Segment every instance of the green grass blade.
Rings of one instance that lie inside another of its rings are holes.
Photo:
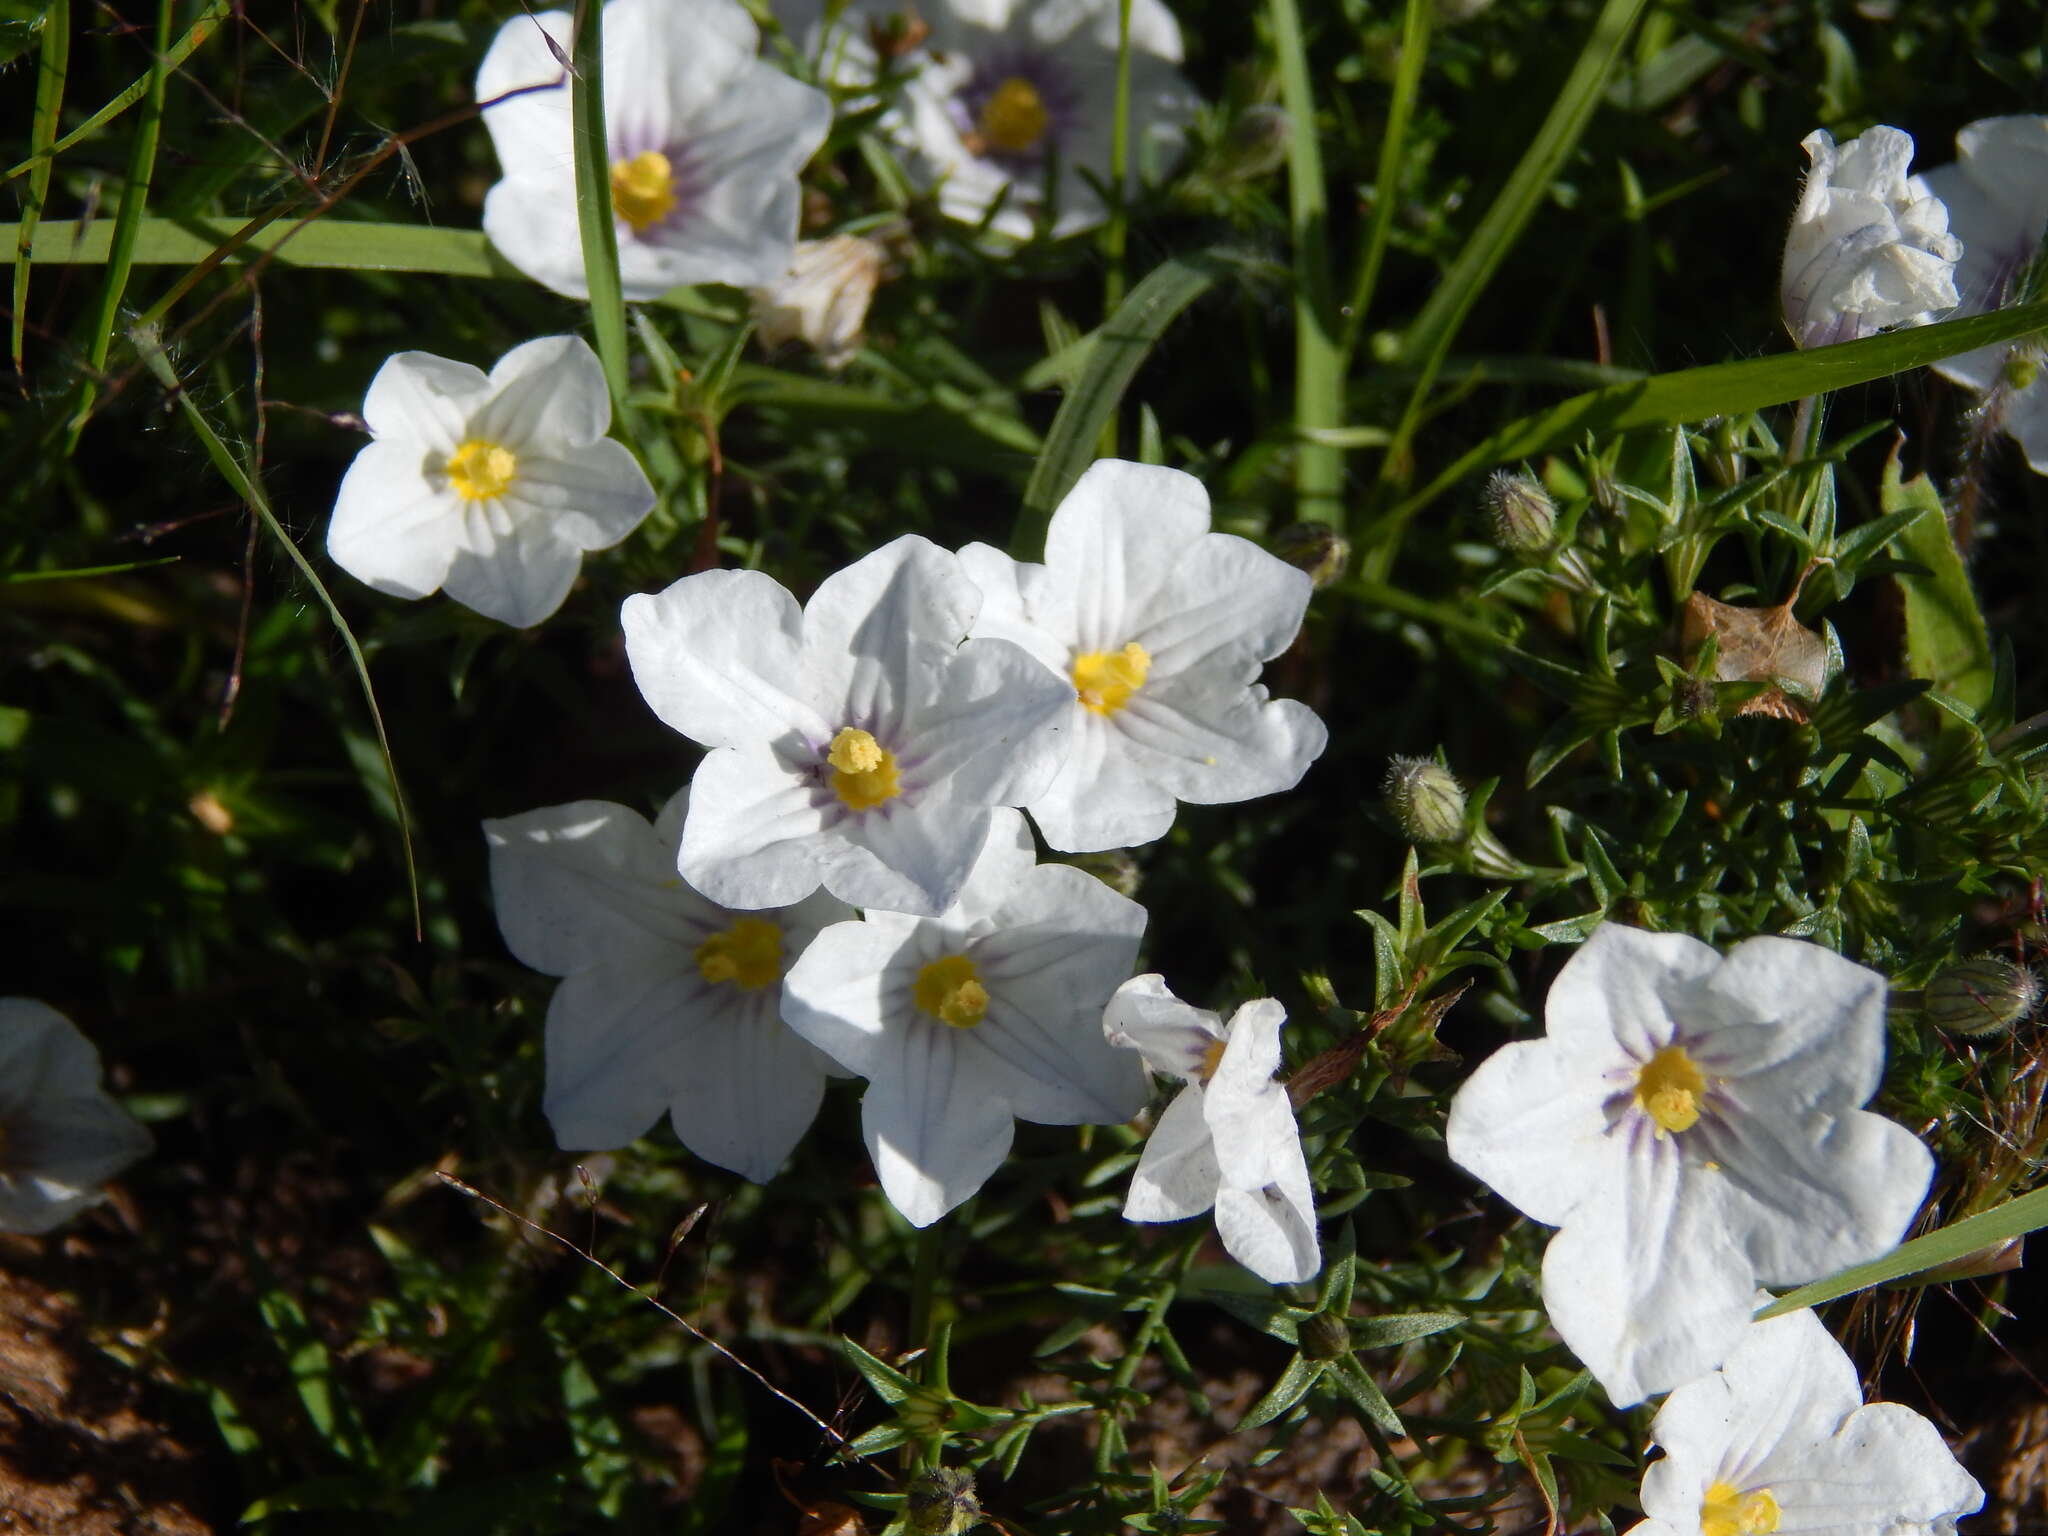
[[[37,168],[93,134],[144,98],[155,72],[152,68],[76,127],[49,145],[38,144],[30,156],[0,175],[0,182],[10,181]],[[210,0],[203,12],[165,54],[165,66],[173,72],[200,46],[207,41],[231,12],[231,0]],[[54,0],[52,17],[68,7],[68,0]]]
[[[1108,185],[1110,198],[1100,244],[1104,261],[1104,316],[1112,314],[1122,302],[1126,289],[1127,212],[1124,198],[1127,183],[1130,97],[1130,25],[1132,0],[1120,0],[1118,14],[1118,49]],[[1098,452],[1103,456],[1116,457],[1119,447],[1116,415],[1114,411],[1102,426]]]
[[[66,569],[17,571],[0,574],[0,584],[12,584],[68,580],[82,580],[153,568],[180,562],[180,556],[167,556],[128,562]]]
[[[627,421],[628,335],[617,253],[602,75],[602,0],[576,0],[571,95],[578,219],[597,350],[612,394],[614,410],[622,425]]]
[[[397,818],[417,936],[423,931],[423,914],[408,811],[367,663],[353,632],[316,570],[276,517],[259,483],[219,436],[184,388],[162,346],[160,334],[152,327],[137,327],[128,334],[146,367],[177,402],[217,470],[272,535],[318,597],[345,646],[361,686],[376,735]]]
[[[1365,243],[1354,278],[1350,303],[1345,318],[1339,352],[1348,368],[1372,303],[1391,232],[1399,191],[1408,132],[1427,59],[1435,0],[1407,0],[1398,61],[1388,113],[1383,129],[1376,176],[1374,204]]]
[[[2041,1188],[1913,1240],[1872,1262],[1855,1266],[1785,1294],[1756,1314],[1759,1321],[1943,1266],[2048,1225],[2048,1188]]]
[[[1296,0],[1268,0],[1281,81],[1282,102],[1293,124],[1288,140],[1290,213],[1295,269],[1295,425],[1301,440],[1296,449],[1297,516],[1300,520],[1330,523],[1338,520],[1343,472],[1343,449],[1311,435],[1344,425],[1344,362],[1340,351],[1328,248],[1328,211],[1312,83]]]
[[[250,235],[233,256],[244,260],[278,248],[274,263],[281,267],[407,272],[475,278],[502,278],[530,281],[491,249],[481,231],[408,224],[348,221],[330,216],[303,222],[286,222],[278,209],[270,222]],[[130,260],[137,265],[189,265],[210,257],[252,221],[239,218],[199,217],[144,217],[139,223]],[[113,232],[104,220],[82,228],[72,221],[46,221],[33,228],[33,263],[95,265],[108,260]],[[0,225],[0,242],[18,234],[23,225]]]
[[[118,206],[98,307],[88,332],[86,373],[79,384],[79,399],[70,424],[65,453],[73,451],[92,410],[133,265],[132,254],[153,179],[168,76],[173,0],[160,0],[149,85],[132,137],[128,166]]]
[[[1407,518],[1456,484],[1493,467],[1578,441],[1587,431],[1603,436],[1626,430],[1679,425],[1766,408],[1884,378],[1980,347],[2012,340],[2048,328],[2048,301],[1820,348],[1667,373],[1583,393],[1495,431],[1365,533],[1365,540],[1388,539]]]
[[[1229,270],[1229,262],[1214,252],[1170,259],[1140,281],[1093,339],[1080,380],[1062,401],[1025,490],[1022,510],[1012,540],[1012,552],[1020,558],[1038,559],[1050,515],[1090,462],[1104,422],[1112,415],[1140,365],[1172,321]]]
[[[68,0],[51,0],[44,22],[38,58],[37,84],[30,143],[41,158],[34,161],[21,221],[15,228],[15,251],[10,348],[17,375],[24,374],[25,328],[32,248],[54,168],[54,145],[68,66],[70,32]]]

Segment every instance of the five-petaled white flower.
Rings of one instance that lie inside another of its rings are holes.
[[[1089,467],[1057,509],[1048,528],[1045,565],[1018,563],[989,545],[968,545],[961,562],[985,595],[975,634],[1014,640],[1069,685],[1067,718],[1072,744],[1059,777],[1025,804],[1053,848],[1092,852],[1148,842],[1163,835],[1175,819],[1176,799],[1208,804],[1238,801],[1291,788],[1326,745],[1327,729],[1306,704],[1271,700],[1255,681],[1263,663],[1288,647],[1299,628],[1313,587],[1308,576],[1238,537],[1210,532],[1208,498],[1199,480],[1178,470],[1105,459]]]
[[[1186,1085],[1159,1118],[1135,1171],[1123,1215],[1131,1221],[1161,1222],[1198,1215],[1214,1206],[1216,1227],[1227,1251],[1258,1276],[1275,1284],[1305,1281],[1321,1268],[1312,1187],[1287,1091],[1272,1078],[1282,1062],[1278,1036],[1286,1015],[1277,1000],[1258,998],[1239,1007],[1225,1030],[1218,1016],[1176,999],[1158,974],[1145,974],[1121,986],[1102,1016],[1105,1034],[1113,1044],[1137,1051],[1151,1069],[1182,1079]]]
[[[1120,18],[1118,0],[1068,0],[1058,5],[1025,0],[939,0],[910,12],[892,0],[865,0],[838,11],[829,27],[803,25],[821,12],[816,0],[786,0],[782,7],[794,33],[808,33],[823,75],[844,87],[873,85],[879,69],[870,29],[899,15],[918,19],[896,25],[907,46],[893,65],[908,78],[882,125],[906,151],[912,174],[935,189],[946,216],[1022,241],[1046,221],[1058,238],[1101,224],[1107,213],[1099,188],[1110,179]],[[1175,68],[1183,55],[1180,29],[1162,0],[1134,0],[1130,7],[1129,185],[1169,170],[1202,103]]]
[[[815,350],[825,368],[836,371],[851,361],[862,341],[866,313],[880,278],[884,250],[876,242],[857,235],[843,234],[818,241],[798,241],[790,268],[777,282],[755,288],[751,295],[758,339],[769,350],[798,339]]]
[[[1650,1433],[1666,1454],[1646,1470],[1640,1500],[1649,1518],[1631,1528],[1627,1536],[1909,1536],[1954,1536],[1958,1519],[1983,1505],[1983,1490],[1958,1463],[1932,1422],[1902,1404],[1864,1404],[1854,1364],[1809,1309],[1750,1325],[1720,1369],[1677,1388],[1659,1409]]]
[[[1838,149],[1828,132],[1817,129],[1801,142],[1811,163],[1784,252],[1781,292],[1785,322],[1797,346],[1810,347],[1867,337],[1886,327],[1925,323],[1958,302],[1954,270],[1963,246],[1949,231],[1948,211],[1922,178],[1906,176],[1914,151],[1913,139],[1898,129],[1879,125]]]
[[[783,587],[759,571],[725,570],[686,576],[659,594],[629,597],[621,610],[628,655],[640,691],[663,722],[711,750],[697,769],[679,859],[681,874],[712,900],[736,909],[789,905],[819,886],[858,906],[934,917],[954,903],[988,835],[991,807],[1029,801],[1050,781],[1061,760],[1070,688],[1007,640],[967,639],[980,599],[956,557],[916,535],[905,535],[824,580],[803,610]]]
[[[1553,1324],[1618,1406],[1667,1390],[1720,1365],[1743,1336],[1755,1287],[1799,1284],[1889,1251],[1906,1231],[1933,1174],[1930,1152],[1903,1127],[1859,1108],[1877,1088],[1883,1068],[1885,977],[1808,942],[1752,937],[1723,957],[1695,938],[1603,924],[1560,971],[1547,998],[1547,1038],[1507,1045],[1482,1064],[1454,1098],[1447,1128],[1448,1154],[1534,1220],[1561,1227],[1544,1256],[1542,1293]]]
[[[98,1051],[65,1016],[40,1001],[24,998],[0,998],[0,1231],[33,1234],[46,1233],[83,1208],[99,1200],[104,1182],[151,1150],[151,1135],[103,1091]]]
[[[876,910],[825,930],[788,973],[783,1008],[791,1027],[868,1083],[862,1102],[863,1130],[881,1185],[894,1206],[914,1225],[927,1226],[975,1193],[1008,1155],[1015,1118],[1046,1124],[1116,1123],[1131,1117],[1145,1100],[1144,1075],[1132,1057],[1109,1046],[1100,1027],[1103,1006],[1133,967],[1146,918],[1145,909],[1074,867],[1034,865],[1031,833],[1015,810],[1000,810],[956,904],[934,919]]]
[[[847,906],[821,894],[779,911],[738,913],[720,909],[684,884],[674,867],[688,799],[687,789],[671,798],[653,827],[625,806],[587,800],[485,822],[495,909],[508,946],[524,964],[562,979],[547,1011],[545,1112],[564,1150],[613,1149],[634,1141],[667,1109],[679,1140],[693,1153],[757,1183],[771,1178],[814,1119],[832,1065],[780,1020],[781,983],[787,968],[824,926],[852,915]]]
[[[828,98],[757,58],[758,28],[737,0],[610,0],[603,10],[603,82],[610,181],[622,285],[628,299],[654,299],[677,285],[711,282],[743,286],[772,282],[789,266],[799,215],[798,172],[823,141],[832,117]],[[487,195],[482,223],[492,243],[518,268],[562,295],[588,296],[576,207],[570,95],[565,65],[573,35],[569,12],[516,15],[501,27],[479,70],[475,91],[504,174]]]
[[[474,366],[416,350],[392,355],[372,381],[361,413],[375,440],[358,454],[341,482],[328,535],[327,552],[345,570],[381,592],[413,600],[438,590],[489,617],[520,628],[537,624],[557,609],[578,574],[583,552],[607,548],[625,538],[651,511],[656,493],[629,450],[607,436],[612,408],[600,365],[588,345],[573,335],[527,341],[504,355],[488,376]]]
[[[1958,160],[1925,173],[1925,181],[1947,206],[1952,230],[1964,245],[1955,273],[1962,315],[1987,312],[2019,300],[2021,285],[2039,250],[2044,224],[2048,224],[2048,116],[2021,115],[1990,118],[1971,123],[1957,133]],[[2018,441],[2032,469],[2048,475],[2048,387],[2035,387],[2043,362],[2040,342],[2031,340],[1982,348],[1933,364],[1937,373],[1989,396],[1999,425]]]

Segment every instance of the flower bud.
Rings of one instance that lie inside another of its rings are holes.
[[[933,1467],[913,1478],[907,1488],[904,1507],[906,1529],[914,1536],[959,1536],[981,1523],[981,1512],[975,1492],[973,1475],[963,1470]]]
[[[1454,844],[1464,841],[1466,798],[1455,777],[1433,758],[1398,756],[1392,758],[1384,789],[1387,805],[1410,841],[1421,844]]]
[[[1531,476],[1498,470],[1487,482],[1484,493],[1496,541],[1510,552],[1524,556],[1539,556],[1547,552],[1555,541],[1556,507],[1542,485]]]
[[[1333,529],[1321,523],[1306,522],[1293,524],[1279,531],[1271,540],[1273,553],[1287,563],[1307,573],[1316,589],[1320,590],[1341,579],[1348,569],[1352,552],[1350,543]]]
[[[1318,1312],[1304,1321],[1299,1328],[1298,1336],[1302,1353],[1310,1360],[1329,1360],[1349,1352],[1351,1348],[1351,1338],[1347,1322],[1343,1317],[1329,1312]]]
[[[1923,1011],[1931,1021],[1948,1032],[1974,1037],[1987,1036],[2008,1030],[2032,1014],[2042,998],[2042,980],[2032,969],[1990,954],[1981,954],[1949,966],[1931,980],[1923,993]]]
[[[1252,180],[1276,170],[1286,158],[1292,133],[1292,119],[1283,108],[1272,104],[1256,104],[1247,108],[1230,124],[1219,154],[1219,173],[1231,179]]]

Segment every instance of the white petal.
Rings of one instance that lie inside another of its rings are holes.
[[[620,610],[628,657],[638,688],[663,723],[708,747],[802,741],[821,751],[836,729],[817,709],[816,690],[806,672],[799,608],[788,592],[761,572],[719,570],[684,577],[658,594],[629,596]]]
[[[1679,1021],[1697,1008],[1701,987],[1723,964],[1713,947],[1682,933],[1652,933],[1610,921],[1601,925],[1566,963],[1551,986],[1545,1010],[1548,1037],[1601,1070],[1621,1060],[1617,1045],[1636,1063],[1646,1061],[1675,1035]]]
[[[1158,972],[1135,976],[1120,986],[1104,1009],[1102,1021],[1105,1037],[1118,1048],[1136,1051],[1151,1069],[1193,1082],[1203,1073],[1210,1048],[1227,1038],[1220,1016],[1185,1003],[1172,994]]]
[[[858,920],[837,923],[824,929],[785,974],[781,1010],[789,1027],[849,1072],[874,1079],[894,1069],[898,1051],[890,1035],[907,1027],[924,1027],[916,1022],[910,995],[918,960],[902,929]]]
[[[526,451],[554,454],[595,443],[610,430],[611,402],[601,363],[592,349],[578,336],[566,335],[539,338],[522,344],[505,353],[489,374],[491,397],[471,419],[466,434],[513,448],[524,459]]]
[[[1471,1074],[1452,1100],[1446,1132],[1448,1156],[1529,1217],[1553,1226],[1565,1224],[1582,1201],[1602,1187],[1611,1157],[1604,1104],[1615,1088],[1577,1056],[1550,1040],[1519,1041],[1500,1048]]]
[[[939,788],[904,796],[872,811],[839,816],[820,865],[827,890],[855,905],[933,918],[955,904],[989,835],[992,813],[985,805],[960,802],[943,783]]]
[[[813,780],[793,769],[769,746],[751,743],[714,749],[702,760],[692,781],[693,796],[680,847],[678,866],[685,879],[719,905],[740,910],[785,906],[808,897],[831,870],[831,859],[844,856],[844,843],[828,834]]]
[[[1215,668],[1237,677],[1236,667],[1248,667],[1241,680],[1249,681],[1256,663],[1276,657],[1295,640],[1314,588],[1309,576],[1249,542],[1231,535],[1208,533],[1192,542],[1152,598],[1131,636],[1151,654],[1154,675],[1164,678],[1199,669]]]
[[[801,630],[807,659],[830,681],[824,691],[844,712],[830,722],[833,730],[854,721],[879,735],[893,734],[911,700],[921,702],[934,691],[974,620],[980,597],[953,555],[918,535],[904,535],[825,579],[805,606]]]
[[[1706,983],[1701,1007],[1719,1012],[1727,1022],[1713,1037],[1713,1054],[1735,1053],[1744,1082],[1751,1076],[1785,1110],[1842,1112],[1865,1103],[1881,1081],[1885,1051],[1884,1009],[1889,984],[1883,975],[1809,942],[1768,936],[1749,939],[1735,946]]]
[[[576,548],[560,539],[542,519],[513,516],[509,531],[484,533],[486,525],[478,509],[471,508],[466,518],[469,530],[464,546],[456,551],[442,585],[446,595],[480,613],[514,627],[526,628],[540,623],[559,608],[580,571],[581,555]]]
[[[550,1002],[546,1025],[546,1082],[543,1107],[559,1146],[569,1151],[621,1148],[645,1133],[671,1104],[705,1037],[720,1028],[719,1014],[733,989],[711,986],[698,975],[686,950],[649,951],[638,963],[616,962],[578,971],[562,982]]]
[[[1770,1485],[1783,1508],[1807,1516],[1806,1530],[1818,1530],[1821,1519],[1838,1530],[1953,1536],[1957,1519],[1982,1507],[1985,1491],[1959,1464],[1930,1420],[1902,1405],[1877,1402],[1857,1410],[1833,1436],[1802,1456],[1800,1466]],[[1788,1532],[1800,1529],[1795,1516],[1780,1527]]]
[[[574,171],[566,162],[555,169],[533,169],[507,175],[487,191],[481,226],[492,246],[514,267],[558,294],[575,299],[588,299],[579,228],[576,217]]]
[[[983,599],[973,627],[976,637],[1005,639],[1020,646],[1059,677],[1068,678],[1074,646],[1071,606],[1042,565],[1019,563],[1002,551],[985,544],[969,543],[957,553],[963,570],[980,591]]]
[[[1232,1096],[1258,1094],[1283,1064],[1279,1033],[1285,1022],[1285,1010],[1275,999],[1263,998],[1246,1002],[1235,1011],[1227,1027],[1227,1044],[1211,1080],[1209,1097],[1213,1108],[1218,1093],[1228,1102]]]
[[[1075,703],[1068,714],[1068,750],[1059,771],[1043,792],[1024,803],[1051,848],[1068,852],[1090,852],[1145,845],[1164,835],[1175,819],[1178,803],[1173,793],[1150,776],[1151,755],[1131,750],[1127,736],[1113,723]]]
[[[467,420],[488,396],[491,384],[479,368],[422,351],[405,351],[390,356],[373,379],[363,404],[363,418],[375,438],[407,441],[443,452],[452,452],[466,434]]]
[[[905,764],[906,779],[921,784],[942,780],[963,804],[1028,804],[1051,783],[1065,758],[1075,706],[1071,682],[1051,673],[1019,647],[999,639],[972,639],[959,646],[931,689],[908,700],[904,713],[906,731],[921,760]]]
[[[1036,848],[1024,817],[1016,810],[1005,807],[991,810],[988,832],[956,900],[950,904],[944,915],[948,923],[965,928],[986,920],[997,921],[1036,866]]]
[[[1135,618],[1148,613],[1181,557],[1209,528],[1209,501],[1201,482],[1181,471],[1118,460],[1099,460],[1084,472],[1053,514],[1046,538],[1046,566],[1074,606],[1077,645],[1084,651],[1117,651],[1133,637],[1127,630]]]
[[[546,166],[559,167],[573,178],[569,87],[565,61],[569,56],[573,33],[572,17],[566,9],[513,16],[501,25],[479,68],[474,91],[501,167],[509,175]],[[560,56],[548,46],[551,38]],[[528,89],[549,84],[553,89]]]
[[[822,1100],[826,1078],[822,1055],[778,1019],[776,991],[741,994],[752,1006],[744,1010],[728,1007],[713,1027],[701,1031],[673,1098],[671,1121],[681,1142],[698,1156],[760,1184],[772,1178],[811,1125]]]
[[[1214,1220],[1225,1249],[1251,1272],[1273,1284],[1297,1283],[1315,1276],[1321,1263],[1312,1201],[1287,1184],[1274,1183],[1250,1191],[1225,1184],[1217,1190]]]
[[[92,1043],[62,1014],[33,998],[0,998],[0,1127],[7,1141],[8,1171],[0,1177],[0,1230],[35,1234],[46,1233],[100,1197],[99,1185],[151,1150],[152,1136],[102,1090],[100,1058]]]
[[[1803,1450],[1828,1439],[1863,1401],[1855,1367],[1809,1308],[1749,1325],[1721,1367],[1675,1389],[1656,1413],[1651,1436],[1666,1449],[1671,1469],[1665,1476],[1703,1485],[1723,1477],[1740,1477],[1744,1487],[1762,1479],[1757,1475],[1798,1460]],[[1671,1520],[1678,1509],[1646,1502],[1645,1509]]]
[[[871,1081],[862,1101],[863,1132],[883,1189],[899,1212],[914,1226],[926,1227],[973,1195],[1009,1154],[1015,1126],[1007,1103],[979,1080],[971,1053],[959,1051],[955,1031],[935,1026],[898,1036],[902,1049],[894,1067]]]
[[[529,454],[520,458],[518,476],[505,499],[513,514],[526,522],[546,529],[548,536],[568,548],[580,551],[604,550],[620,542],[643,521],[656,502],[655,490],[629,450],[615,440],[607,439],[546,454]]]
[[[415,600],[441,588],[462,543],[462,510],[454,494],[431,486],[424,473],[424,451],[416,440],[394,439],[371,443],[356,456],[341,482],[327,537],[327,552],[336,564],[367,585],[391,595]]]
[[[1138,690],[1110,720],[1140,773],[1184,801],[1201,804],[1232,803],[1293,788],[1327,743],[1327,728],[1308,706],[1293,700],[1268,700],[1263,689],[1189,673]]]
[[[1202,1109],[1200,1086],[1189,1084],[1174,1098],[1156,1124],[1135,1170],[1123,1213],[1126,1219],[1139,1222],[1175,1221],[1205,1212],[1214,1204],[1220,1179],[1212,1141]]]

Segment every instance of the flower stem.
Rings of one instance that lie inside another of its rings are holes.
[[[1125,196],[1127,181],[1130,93],[1130,24],[1132,0],[1120,0],[1116,83],[1108,184],[1110,196],[1102,240],[1105,274],[1103,315],[1106,321],[1118,309],[1126,290],[1125,266],[1127,223]],[[1118,418],[1113,411],[1102,426],[1097,451],[1101,457],[1117,457],[1119,447]]]
[[[1101,1412],[1102,1422],[1095,1450],[1095,1469],[1099,1476],[1110,1473],[1121,1451],[1121,1435],[1115,1432],[1122,1397],[1130,1390],[1136,1374],[1148,1354],[1170,1308],[1205,1235],[1204,1229],[1198,1225],[1171,1263],[1171,1270],[1154,1296],[1136,1332],[1111,1377],[1107,1397],[1110,1405]]]

